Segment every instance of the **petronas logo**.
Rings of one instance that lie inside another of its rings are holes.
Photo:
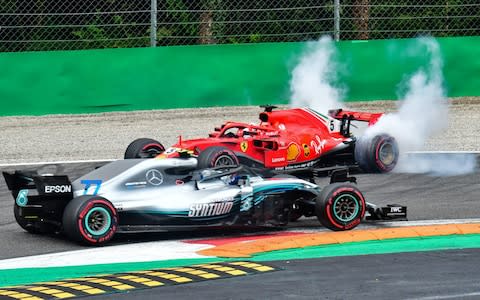
[[[16,200],[16,204],[21,207],[23,207],[27,205],[28,201],[28,196],[27,198],[28,193],[28,189],[23,189],[21,190],[20,190],[17,196]]]

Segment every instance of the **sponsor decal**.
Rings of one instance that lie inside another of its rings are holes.
[[[326,140],[324,140],[322,141],[318,135],[315,135],[314,139],[310,142],[310,145],[314,150],[317,155],[321,154],[326,143]]]
[[[50,186],[45,186],[44,189],[45,193],[70,193],[71,191],[71,185],[48,185]]]
[[[298,145],[298,144],[291,142],[293,143],[290,143],[287,149],[287,159],[288,161],[292,161],[296,160],[300,153],[300,149]]]
[[[310,147],[306,144],[302,144],[304,155],[306,157],[308,157],[310,154]]]
[[[277,131],[274,131],[270,132],[266,132],[265,135],[270,136],[278,136],[279,134],[279,132]]]
[[[84,192],[83,195],[89,195],[89,189],[92,187],[95,187],[95,190],[90,195],[97,195],[100,189],[102,182],[102,180],[81,180],[81,184],[84,184],[85,186]]]
[[[24,189],[20,190],[17,196],[16,200],[16,204],[21,207],[23,207],[27,205],[28,201],[28,194],[29,190],[27,189]]]
[[[230,212],[233,206],[233,202],[229,201],[230,202],[221,202],[203,203],[195,204],[191,205],[188,215],[190,217],[203,217],[216,216],[226,214]]]
[[[243,141],[242,143],[241,141],[240,147],[242,151],[242,152],[246,152],[248,148],[248,143],[247,141]]]
[[[317,160],[313,161],[311,161],[299,164],[291,165],[283,167],[278,167],[274,169],[276,170],[289,170],[303,168],[312,167]]]
[[[142,188],[146,186],[147,182],[145,181],[140,181],[138,182],[129,182],[125,183],[125,185],[127,189]]]
[[[284,124],[282,123],[278,125],[278,128],[281,130],[286,130],[286,128]]]
[[[405,216],[406,218],[406,207],[398,206],[389,206],[391,207],[382,208],[384,212],[384,214],[388,217],[392,217]]]
[[[155,169],[152,169],[146,172],[146,179],[149,184],[156,186],[158,186],[162,184],[164,179],[163,176],[163,175],[160,171]]]
[[[284,162],[285,161],[285,157],[279,157],[275,158],[272,158],[272,163]]]

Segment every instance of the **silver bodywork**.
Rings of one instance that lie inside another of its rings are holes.
[[[309,182],[296,178],[265,179],[259,176],[250,176],[239,183],[233,182],[235,175],[220,176],[212,179],[205,179],[215,174],[216,170],[209,170],[197,171],[197,178],[192,178],[192,173],[197,165],[197,160],[193,158],[173,158],[168,159],[132,159],[113,162],[87,174],[73,182],[73,189],[74,197],[85,195],[96,195],[106,198],[114,205],[118,212],[128,212],[142,214],[157,214],[193,218],[217,217],[231,213],[248,210],[254,205],[263,200],[264,191],[294,189],[309,191],[316,195],[319,190],[318,186]]]

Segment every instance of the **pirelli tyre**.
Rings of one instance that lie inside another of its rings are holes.
[[[159,142],[153,139],[147,138],[139,138],[130,143],[125,152],[124,157],[125,159],[144,158],[153,158],[165,151],[165,147]]]
[[[399,147],[394,137],[386,134],[380,134],[382,135],[377,135],[372,138],[368,137],[360,137],[355,146],[355,159],[364,172],[377,173],[386,173],[392,171],[395,167],[398,161],[399,155]]]
[[[324,188],[316,200],[316,212],[318,219],[323,226],[335,231],[342,231],[352,229],[359,225],[364,217],[366,209],[366,203],[363,195],[355,185],[350,183],[335,183],[329,185]]]
[[[217,146],[207,148],[199,154],[198,159],[198,168],[200,169],[216,167],[225,166],[235,165],[239,165],[239,161],[238,158],[233,151],[225,147]]]
[[[94,196],[80,196],[70,201],[65,208],[63,216],[63,231],[70,239],[84,244],[100,246],[111,240],[117,230],[118,222],[118,215],[116,210],[110,201],[102,197]]]

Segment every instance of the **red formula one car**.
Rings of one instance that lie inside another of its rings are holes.
[[[178,143],[167,149],[156,140],[145,138],[135,140],[128,147],[125,153],[125,158],[167,157],[178,157],[184,150],[194,154],[206,152],[198,162],[199,167],[203,168],[240,163],[252,167],[260,167],[283,171],[296,171],[315,170],[320,171],[339,166],[359,167],[365,172],[389,172],[395,167],[399,154],[398,145],[393,137],[383,134],[372,137],[356,137],[350,132],[356,121],[367,122],[370,127],[384,114],[347,111],[340,109],[330,111],[328,116],[308,108],[299,108],[279,110],[275,110],[276,106],[262,106],[265,110],[259,114],[260,121],[258,125],[236,122],[226,122],[205,138],[186,140],[179,139]]]

